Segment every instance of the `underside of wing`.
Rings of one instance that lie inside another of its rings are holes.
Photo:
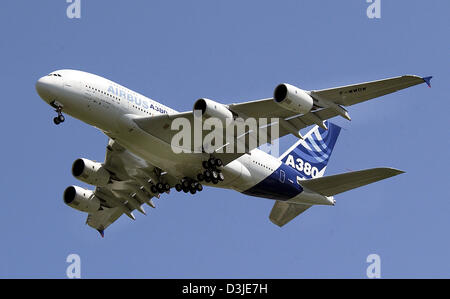
[[[154,117],[138,118],[134,120],[141,129],[171,146],[172,150],[185,154],[198,155],[206,155],[213,154],[222,160],[225,165],[246,153],[247,153],[263,144],[269,143],[281,137],[278,127],[278,120],[272,121],[264,121],[260,119],[237,119],[223,120],[215,118],[202,118],[195,117],[193,112],[189,111],[181,113],[169,115],[162,115]],[[283,134],[289,134],[289,132],[280,132]]]
[[[107,149],[105,160],[103,167],[111,174],[111,178],[108,184],[96,187],[93,195],[100,204],[99,210],[89,212],[86,222],[89,226],[98,230],[102,236],[106,228],[115,221],[123,214],[134,220],[135,218],[133,211],[136,210],[145,215],[146,213],[143,207],[144,203],[153,208],[155,207],[151,197],[159,197],[160,193],[167,192],[173,187],[177,180],[166,173],[162,172],[144,160],[136,156],[112,140],[110,140]],[[161,183],[164,188],[160,190],[157,183]]]
[[[141,129],[171,146],[180,152],[201,155],[205,153],[213,154],[222,160],[225,165],[256,148],[290,134],[302,138],[298,131],[309,126],[338,115],[335,110],[328,108],[316,110],[305,114],[298,114],[282,112],[283,110],[279,110],[281,117],[273,113],[269,116],[253,119],[248,119],[239,118],[230,123],[223,121],[219,123],[216,121],[214,125],[206,129],[202,129],[203,121],[207,123],[209,119],[196,120],[193,113],[189,111],[177,114],[140,118],[136,118],[134,121]],[[215,134],[214,141],[206,147],[204,142],[212,133]],[[270,101],[264,101],[265,104],[272,105]],[[181,134],[188,137],[180,138]]]

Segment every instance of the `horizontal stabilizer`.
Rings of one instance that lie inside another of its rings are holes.
[[[307,209],[312,206],[308,205],[296,204],[279,201],[277,201],[274,205],[270,214],[269,219],[275,224],[281,227],[289,222],[300,214],[307,210]]]
[[[370,169],[329,176],[301,181],[301,185],[313,191],[325,196],[331,196],[366,185],[391,177],[404,173],[404,172],[396,169],[388,168],[377,168],[373,169]]]
[[[89,214],[87,218],[86,223],[87,224],[91,227],[98,230],[102,236],[103,238],[104,234],[104,231],[108,226],[114,222],[121,216],[123,212],[121,208],[117,207],[113,208],[104,208],[101,210]]]

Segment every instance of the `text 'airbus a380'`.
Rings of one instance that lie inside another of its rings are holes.
[[[390,168],[370,169],[329,176],[323,176],[341,128],[327,121],[332,117],[341,116],[350,120],[346,107],[401,90],[422,83],[430,85],[431,77],[405,76],[323,90],[306,91],[288,84],[281,84],[275,88],[273,98],[224,105],[208,99],[200,99],[195,102],[193,111],[178,112],[116,83],[93,74],[74,70],[59,70],[39,79],[35,85],[39,96],[56,110],[55,125],[64,122],[63,112],[99,129],[109,137],[104,163],[95,162],[85,158],[77,159],[72,165],[72,173],[77,179],[96,187],[93,191],[70,185],[63,194],[64,202],[72,208],[88,213],[87,224],[104,235],[104,230],[124,213],[134,220],[133,210],[146,214],[142,206],[146,204],[154,208],[153,198],[169,192],[171,188],[193,194],[203,190],[204,185],[235,190],[243,194],[275,200],[269,219],[277,225],[283,226],[313,205],[335,205],[334,195],[400,174],[402,171]],[[292,134],[300,139],[289,149],[277,158],[261,150],[262,146],[288,134]],[[204,140],[213,132],[217,133],[217,121],[224,125],[206,148]],[[179,125],[184,122],[184,130],[189,136],[180,139]],[[301,136],[299,130],[315,125],[305,136]],[[244,124],[244,131],[234,130],[240,124]],[[200,122],[200,144],[197,131]],[[225,132],[232,126],[232,134]],[[180,120],[178,127],[173,124]],[[256,125],[252,130],[250,124]]]

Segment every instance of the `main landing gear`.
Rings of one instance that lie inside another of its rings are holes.
[[[201,192],[203,189],[203,187],[201,183],[197,181],[186,177],[187,178],[182,179],[180,183],[181,184],[176,184],[175,187],[176,191],[180,192],[183,191],[184,193],[188,193],[189,192],[192,194],[196,194],[196,192]]]
[[[152,184],[151,187],[151,192],[155,194],[160,194],[166,192],[168,192],[170,189],[170,185],[167,183],[159,182],[155,184]]]
[[[204,161],[203,160],[202,165],[205,170],[201,173],[197,175],[197,179],[200,181],[204,181],[208,183],[211,182],[216,185],[219,181],[224,181],[224,176],[221,171],[223,164],[222,160],[212,157],[207,160],[208,161]]]
[[[200,183],[204,181],[208,183],[213,182],[211,183],[216,184],[219,182],[224,180],[224,176],[221,171],[222,165],[223,167],[223,162],[219,159],[212,157],[206,161],[202,161],[202,165],[205,170],[197,175],[196,180],[188,177],[183,178],[180,183],[175,185],[176,191],[181,192],[195,194],[203,190],[203,185]]]
[[[65,120],[65,118],[62,112],[63,107],[62,106],[57,104],[54,102],[53,101],[52,106],[55,107],[55,111],[56,111],[58,115],[53,120],[54,124],[59,125],[59,124],[64,122]]]
[[[150,191],[155,194],[160,194],[165,192],[169,192],[171,187],[169,186],[171,185],[166,182],[164,182],[164,180],[162,178],[164,174],[162,170],[158,168],[155,168],[154,171],[157,178],[157,182],[153,183],[153,181],[151,184]]]

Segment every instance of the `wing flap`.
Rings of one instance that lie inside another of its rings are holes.
[[[377,168],[373,169],[370,169],[323,177],[301,181],[301,185],[313,191],[325,196],[331,196],[357,188],[388,178],[404,173],[404,172],[396,169],[388,168]]]

